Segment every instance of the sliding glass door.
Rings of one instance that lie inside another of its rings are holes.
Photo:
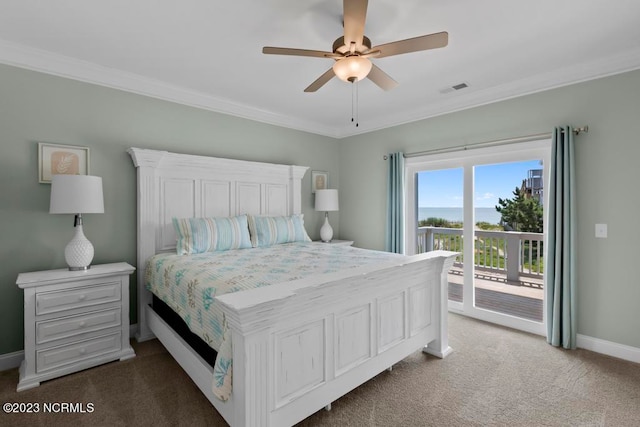
[[[546,173],[549,157],[550,141],[534,141],[507,146],[469,150],[407,159],[407,212],[406,253],[416,253],[442,249],[461,253],[449,274],[449,310],[533,333],[544,334],[543,297],[544,248],[545,224],[544,217]]]
[[[418,203],[417,230],[417,241],[416,252],[421,253],[436,250],[448,250],[460,253],[448,275],[449,280],[448,293],[449,300],[457,309],[462,309],[464,276],[463,265],[463,239],[464,209],[463,186],[464,171],[462,167],[441,169],[430,169],[418,172],[416,176],[417,182],[416,190]]]

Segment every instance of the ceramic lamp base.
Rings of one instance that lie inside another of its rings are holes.
[[[67,245],[65,249],[65,259],[69,267],[69,270],[85,270],[89,269],[94,256],[94,248],[90,241],[84,236],[82,225],[79,224],[75,226],[76,230],[74,237]]]
[[[333,236],[333,230],[328,220],[328,213],[326,213],[325,216],[325,220],[323,225],[320,230],[320,237],[323,242],[329,242],[332,240]]]

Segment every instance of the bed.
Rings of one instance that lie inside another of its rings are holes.
[[[455,253],[439,251],[407,257],[399,256],[347,268],[290,277],[272,284],[216,296],[215,301],[224,319],[233,368],[230,395],[222,397],[214,392],[216,380],[211,360],[206,360],[152,306],[153,295],[146,287],[147,263],[155,256],[176,253],[176,233],[172,222],[174,218],[228,218],[245,215],[261,217],[288,217],[302,214],[302,179],[308,168],[302,167],[172,153],[164,151],[130,148],[129,152],[137,169],[138,238],[138,329],[135,339],[142,341],[157,337],[222,416],[231,426],[283,426],[295,424],[348,392],[419,349],[441,358],[448,354],[446,273],[454,261]],[[328,250],[326,244],[305,242],[305,250]],[[260,248],[245,248],[244,256]]]

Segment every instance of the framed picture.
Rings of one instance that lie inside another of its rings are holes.
[[[327,172],[321,171],[311,171],[311,177],[312,193],[315,193],[319,189],[328,189],[328,176]]]
[[[51,183],[51,178],[53,174],[89,175],[89,147],[44,143],[38,143],[38,157],[39,183]]]

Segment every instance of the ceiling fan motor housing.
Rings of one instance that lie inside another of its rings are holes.
[[[333,46],[333,52],[335,53],[344,54],[349,52],[349,46],[345,44],[343,35],[334,41]],[[370,50],[372,45],[370,40],[367,36],[363,36],[362,45],[367,48],[362,52],[358,51],[356,52],[361,54],[366,50]]]

